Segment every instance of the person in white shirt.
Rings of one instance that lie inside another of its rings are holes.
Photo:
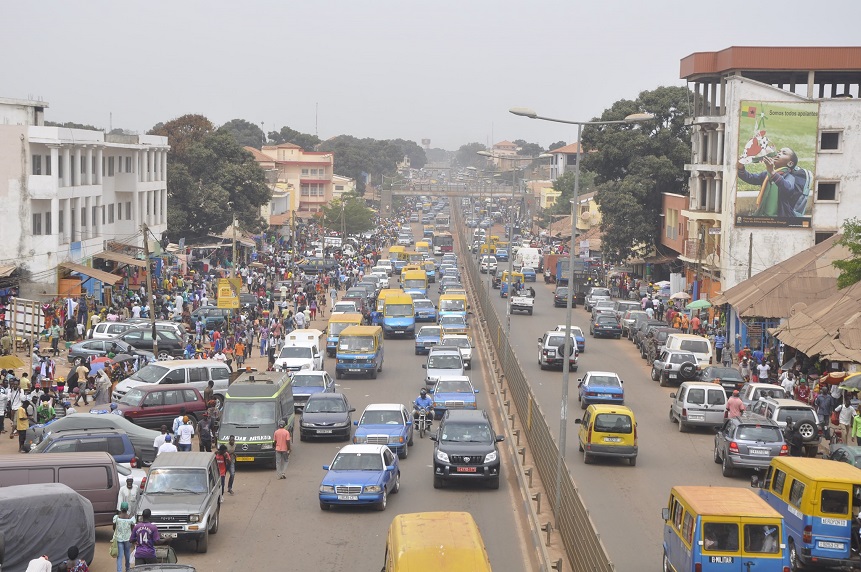
[[[5,373],[2,380],[0,380],[0,433],[5,433],[5,421],[6,405],[9,399],[6,379],[5,380]]]
[[[796,383],[795,378],[793,372],[789,371],[785,371],[782,375],[780,381],[783,388],[787,395],[791,398],[794,396],[794,388]]]
[[[134,513],[138,495],[138,488],[134,483],[134,479],[130,477],[126,479],[125,486],[120,489],[118,497],[117,508],[118,512],[123,502],[127,503],[130,513]]]
[[[157,456],[164,452],[177,452],[178,450],[176,446],[172,443],[172,439],[171,435],[167,434],[164,438],[164,443],[159,447],[157,452]]]
[[[195,433],[194,427],[190,422],[188,417],[186,416],[177,431],[178,445],[178,449],[185,452],[190,452],[192,449],[192,439]]]
[[[306,317],[303,312],[297,312],[294,318],[296,329],[305,329]]]
[[[213,355],[213,359],[220,362],[225,363],[227,359],[225,353],[224,355],[223,351],[219,350],[216,354]]]
[[[135,318],[140,318],[141,310],[141,306],[138,304],[136,302],[132,308],[132,317]]]
[[[764,361],[756,366],[759,380],[763,383],[768,383],[770,368],[767,362]]]

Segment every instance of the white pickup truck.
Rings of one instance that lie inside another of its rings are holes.
[[[526,312],[531,316],[533,313],[534,302],[535,296],[534,289],[530,288],[525,288],[510,297],[510,310],[512,314],[517,311]]]

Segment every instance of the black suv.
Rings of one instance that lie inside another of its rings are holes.
[[[430,436],[435,443],[433,461],[434,473],[433,488],[443,488],[447,480],[482,480],[490,489],[498,489],[501,466],[497,442],[503,441],[504,437],[494,433],[490,420],[484,410],[447,410],[440,424],[438,432]]]
[[[554,294],[554,307],[565,307],[567,302],[568,288],[567,286],[560,286],[555,289]],[[575,294],[572,298],[572,308],[577,308],[576,298]]]

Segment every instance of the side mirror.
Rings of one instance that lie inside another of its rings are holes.
[[[495,441],[498,442],[503,442],[504,440],[504,435],[496,435]]]
[[[479,393],[479,389],[474,389],[474,393],[477,394]]]
[[[676,398],[676,394],[675,392],[671,392],[669,396],[670,396],[670,398],[674,399]]]
[[[413,421],[410,419],[409,418],[406,422],[406,426],[408,427],[413,425]]]
[[[390,472],[395,470],[395,466],[393,465],[389,465],[391,466],[386,466],[386,470]]]
[[[427,364],[422,364],[422,368],[424,369],[427,369]]]
[[[665,507],[664,507],[661,512],[662,518],[663,520],[668,521],[670,517],[670,513],[669,508]]]
[[[356,426],[360,425],[359,424],[359,421],[355,421],[352,423]]]
[[[620,380],[620,384],[624,384],[624,380]]]
[[[750,484],[751,488],[761,488],[761,484],[760,479],[758,475],[754,474],[755,475],[751,475]]]
[[[583,386],[582,380],[579,380],[577,387],[578,387],[578,388]]]
[[[348,411],[349,412],[351,413],[356,411],[356,409],[354,408],[349,408]]]
[[[539,337],[538,340],[540,344],[543,340],[543,338]]]
[[[435,388],[431,388],[427,390],[429,392],[427,393],[433,394],[435,390]]]
[[[578,425],[583,423],[582,420],[582,419],[577,418],[579,419],[575,419],[575,424],[579,424]]]
[[[328,470],[330,469],[330,465],[324,465],[322,466],[323,470],[329,471]]]
[[[436,442],[438,441],[438,435],[435,433],[431,433],[429,436],[430,440]]]

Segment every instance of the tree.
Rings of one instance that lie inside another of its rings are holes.
[[[46,126],[58,127],[74,129],[91,130],[98,131],[103,131],[103,129],[101,128],[86,124],[81,124],[73,122],[66,122],[62,123],[49,121],[45,121],[44,124]]]
[[[595,172],[596,198],[601,210],[602,247],[607,261],[618,262],[631,257],[636,247],[652,247],[660,233],[660,215],[662,192],[687,194],[688,176],[683,166],[690,157],[689,127],[685,125],[690,91],[684,87],[659,87],[654,90],[641,92],[636,100],[619,100],[602,113],[601,120],[620,120],[632,113],[648,112],[656,115],[654,119],[642,124],[625,124],[586,126],[582,131],[583,157],[582,169]]]
[[[313,151],[321,141],[316,135],[307,134],[299,132],[287,126],[283,126],[279,131],[270,131],[268,135],[269,144],[276,145],[287,143],[291,143],[297,145],[307,151]]]
[[[549,151],[553,151],[553,150],[561,148],[567,145],[568,144],[564,141],[558,141],[556,142],[551,144],[548,148]]]
[[[157,123],[147,134],[168,137],[168,142],[171,147],[169,160],[178,160],[185,156],[189,146],[196,141],[201,141],[205,136],[213,131],[214,126],[206,117],[198,114],[188,114],[164,123]]]
[[[323,223],[327,228],[337,231],[344,229],[347,235],[359,234],[373,228],[375,224],[375,212],[366,206],[365,201],[353,194],[345,194],[341,199],[337,199],[323,207]]]
[[[842,236],[836,243],[843,246],[850,250],[850,256],[842,260],[836,260],[832,263],[840,272],[837,282],[838,289],[842,289],[861,281],[861,221],[857,218],[852,218],[845,221],[843,225]]]
[[[332,152],[334,156],[334,170],[338,174],[354,178],[357,183],[357,194],[363,195],[368,176],[394,175],[397,165],[406,157],[410,157],[411,167],[420,168],[426,164],[426,158],[423,149],[413,142],[397,139],[393,140],[359,139],[352,136],[342,135],[326,140],[318,145],[318,150]]]
[[[565,215],[569,215],[571,211],[571,207],[570,202],[573,197],[573,193],[575,184],[575,171],[569,170],[555,180],[553,184],[553,189],[562,193],[556,200],[551,211],[554,214]],[[580,176],[579,190],[578,195],[581,196],[594,190],[594,184],[595,174],[588,171],[582,170]]]
[[[454,160],[457,167],[464,168],[471,166],[481,168],[486,165],[487,159],[477,154],[478,151],[487,151],[486,146],[480,143],[474,142],[462,146],[456,151]]]
[[[528,143],[524,140],[518,139],[514,141],[515,145],[519,148],[517,152],[518,155],[526,157],[536,157],[544,152],[543,147],[536,143]]]
[[[242,119],[237,118],[229,121],[218,128],[218,132],[223,132],[231,134],[240,146],[248,146],[259,149],[266,143],[266,137],[262,129],[257,125]]]

